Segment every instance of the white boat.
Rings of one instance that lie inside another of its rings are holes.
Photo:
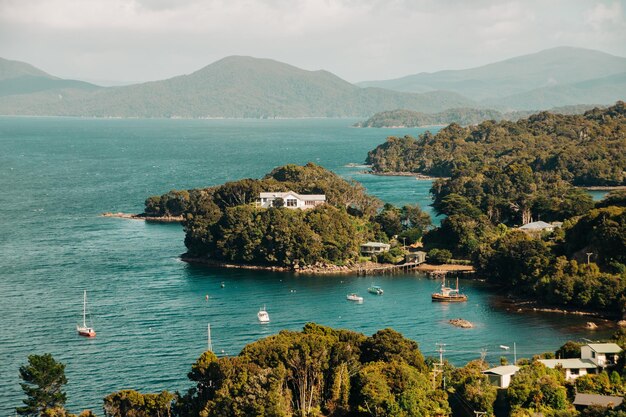
[[[266,310],[265,306],[261,308],[257,314],[257,317],[260,323],[269,323],[270,321],[270,319],[269,315]]]
[[[501,348],[499,349],[508,350],[511,348],[509,346],[503,345],[498,346]]]
[[[348,301],[363,302],[363,297],[361,297],[354,293],[350,293],[352,294],[348,294],[347,297],[346,297]]]
[[[82,325],[78,324],[76,327],[78,334],[82,336],[89,337],[95,337],[96,333],[93,327],[87,326],[86,321],[86,290],[84,291],[83,314],[83,321]]]

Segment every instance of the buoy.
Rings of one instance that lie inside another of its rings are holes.
[[[209,294],[205,295],[205,300],[208,301],[209,299],[209,295],[207,295]]]

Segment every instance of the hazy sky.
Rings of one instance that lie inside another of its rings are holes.
[[[552,47],[566,45],[596,49],[626,57],[626,0],[527,0],[523,1],[471,0],[99,0],[0,0],[0,57],[28,62],[54,75],[88,80],[137,81],[155,80],[192,72],[225,56],[242,55],[271,58],[310,70],[326,69],[351,82],[373,79],[387,79],[419,72],[472,67]]]

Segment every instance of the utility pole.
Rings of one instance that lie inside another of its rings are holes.
[[[437,350],[439,354],[439,362],[434,364],[433,365],[433,389],[436,389],[437,379],[438,375],[443,374],[443,355],[445,351],[445,348],[446,344],[442,343],[438,343],[436,344],[438,348]]]
[[[487,412],[481,411],[474,411],[475,417],[484,416],[488,415],[487,414]]]
[[[403,249],[406,250],[406,237],[403,237]]]
[[[514,364],[512,365],[516,365],[517,360],[516,351],[516,342],[514,342]]]
[[[586,253],[587,257],[587,265],[591,264],[590,263],[590,258],[593,254],[593,252],[588,252]]]

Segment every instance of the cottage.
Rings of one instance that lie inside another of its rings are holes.
[[[313,208],[326,202],[326,196],[323,194],[299,194],[292,191],[285,192],[261,192],[257,203],[260,207],[267,208],[280,206],[292,209],[306,209]]]
[[[520,368],[520,367],[513,365],[508,365],[504,366],[501,366],[489,369],[482,372],[483,374],[487,375],[491,384],[503,389],[508,388],[511,381],[511,379]]]
[[[613,408],[617,407],[621,405],[623,401],[623,397],[615,396],[610,396],[594,394],[590,394],[576,393],[573,405],[580,411],[585,408],[591,406],[599,406],[607,408]]]
[[[589,360],[594,363],[597,367],[602,368],[616,364],[619,356],[622,350],[616,343],[591,343],[581,347],[581,358],[584,359]]]
[[[572,358],[570,359],[540,359],[539,362],[540,362],[549,368],[554,369],[558,367],[562,368],[565,372],[565,380],[574,380],[579,377],[591,373],[596,373],[597,366],[591,360],[587,359]]]
[[[527,233],[538,233],[549,232],[547,233],[553,232],[557,225],[547,223],[542,221],[537,221],[535,222],[528,223],[518,228]]]
[[[417,251],[415,252],[411,252],[405,255],[405,262],[408,263],[413,263],[420,264],[426,262],[426,257],[427,253],[423,251]]]
[[[386,252],[390,250],[390,245],[386,243],[378,242],[366,242],[368,243],[361,244],[360,247],[361,254],[364,256],[369,256]]]

